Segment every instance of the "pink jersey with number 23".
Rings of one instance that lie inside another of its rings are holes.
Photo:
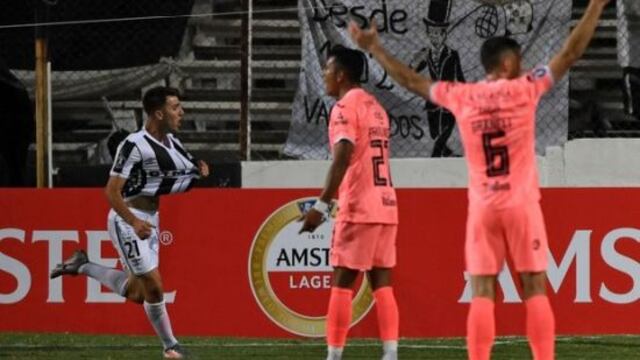
[[[339,188],[339,210],[336,221],[363,223],[398,224],[397,213],[396,194],[391,182],[389,163],[389,122],[386,112],[374,97],[360,88],[354,88],[346,93],[336,104],[331,111],[329,127],[329,139],[331,148],[342,139],[353,143],[354,148],[347,171]]]

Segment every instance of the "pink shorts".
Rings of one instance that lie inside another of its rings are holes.
[[[396,248],[395,244],[397,229],[397,225],[393,224],[375,224],[340,222],[336,222],[334,227],[331,250],[331,257],[330,262],[333,267],[343,267],[351,269],[365,271],[374,268],[391,268],[395,266],[396,262]]]
[[[503,269],[507,248],[516,272],[537,272],[546,271],[547,264],[548,243],[543,216],[538,202],[508,209],[497,210],[486,208],[476,208],[470,207],[468,215],[466,233],[465,254],[467,270],[471,275],[496,275]]]

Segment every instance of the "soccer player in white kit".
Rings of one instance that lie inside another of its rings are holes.
[[[203,161],[194,159],[172,134],[178,130],[184,114],[177,89],[166,87],[156,87],[147,91],[143,98],[143,105],[148,118],[143,129],[128,136],[119,146],[105,191],[112,208],[108,215],[108,231],[125,270],[107,268],[90,262],[85,252],[80,249],[52,271],[50,277],[83,274],[97,280],[116,293],[134,302],[142,304],[149,320],[164,346],[163,357],[168,358],[183,358],[184,353],[173,333],[163,297],[163,290],[160,273],[158,269],[159,260],[158,217],[159,199],[161,195],[184,192],[190,189],[195,178],[209,176],[209,166]]]

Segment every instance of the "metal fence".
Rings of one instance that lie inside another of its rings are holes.
[[[352,19],[362,26],[368,26],[370,19],[375,18],[383,44],[392,54],[417,71],[436,80],[471,82],[480,80],[485,76],[480,61],[479,50],[485,39],[495,36],[510,36],[522,43],[525,66],[530,67],[545,63],[553,53],[559,49],[568,34],[571,15],[571,3],[564,1],[529,0],[512,1],[504,5],[490,5],[473,1],[440,0],[427,2],[399,1],[394,2],[351,0],[332,7],[323,1],[301,0],[299,3],[303,42],[302,66],[304,70],[293,106],[293,114],[285,153],[298,158],[320,159],[329,157],[326,135],[327,115],[334,101],[326,96],[322,81],[321,70],[328,47],[338,44],[353,46],[346,32],[346,23]],[[375,61],[369,60],[363,87],[374,94],[387,110],[391,121],[391,152],[393,157],[439,157],[462,156],[462,148],[456,128],[454,116],[447,110],[413,95],[398,86]],[[568,82],[565,78],[540,104],[538,116],[538,152],[542,154],[547,146],[561,144],[567,139],[568,99]]]
[[[327,159],[326,124],[333,100],[325,95],[321,72],[328,47],[335,44],[352,45],[344,29],[349,19],[364,24],[375,17],[385,45],[399,58],[419,72],[440,80],[477,81],[483,76],[478,57],[479,46],[488,36],[509,35],[522,42],[527,66],[545,63],[556,52],[588,1],[517,0],[497,7],[466,0],[436,0],[419,2],[407,0],[279,0],[93,1],[90,7],[78,0],[59,1],[51,0],[12,1],[5,8],[0,34],[0,57],[35,98],[34,35],[38,29],[48,38],[52,85],[53,167],[68,164],[109,164],[108,139],[118,130],[133,131],[143,123],[140,100],[143,90],[160,83],[180,87],[187,115],[180,135],[189,149],[207,160],[224,161],[275,159]],[[616,0],[607,9],[596,36],[585,57],[542,103],[538,115],[538,153],[544,153],[546,147],[577,137],[640,135],[638,115],[640,84],[639,44],[640,4],[634,0]],[[374,61],[370,59],[364,88],[374,93],[387,108],[391,121],[393,157],[442,157],[463,155],[452,114],[399,88]]]
[[[632,0],[614,0],[605,11],[594,39],[583,58],[572,71],[570,96],[571,104],[571,119],[569,133],[569,138],[590,137],[640,137],[640,2]],[[587,1],[576,2],[573,18],[577,20]]]

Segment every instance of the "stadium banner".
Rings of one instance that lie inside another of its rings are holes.
[[[288,155],[304,159],[324,159],[328,157],[327,123],[334,101],[325,92],[322,68],[330,48],[335,45],[354,46],[347,32],[349,20],[368,26],[374,18],[384,46],[395,56],[418,72],[439,80],[470,82],[484,79],[484,72],[480,60],[480,47],[485,39],[495,36],[510,36],[521,43],[525,69],[546,64],[561,46],[569,31],[572,2],[539,0],[516,0],[504,5],[494,5],[466,0],[441,0],[437,1],[389,0],[299,0],[299,16],[302,38],[302,66],[292,110],[292,120],[285,151]],[[392,157],[437,157],[461,155],[462,150],[453,115],[445,109],[410,93],[396,84],[370,55],[363,79],[363,86],[377,97],[389,114],[392,138]],[[549,146],[566,142],[568,130],[568,77],[564,77],[542,101],[538,109],[537,134],[537,150],[540,155]]]
[[[324,329],[324,319],[331,281],[328,254],[332,222],[325,223],[315,234],[298,235],[297,217],[310,205],[318,190],[274,190],[196,189],[187,194],[166,197],[162,200],[160,215],[161,245],[160,268],[172,323],[178,336],[190,335],[256,337],[322,336]],[[4,190],[0,193],[0,332],[54,332],[128,334],[149,334],[153,332],[140,306],[125,300],[83,276],[48,279],[49,270],[78,248],[86,249],[91,260],[107,266],[116,266],[118,258],[106,231],[107,203],[100,189]],[[636,334],[640,295],[640,189],[544,189],[542,203],[550,241],[549,289],[559,334]],[[436,337],[463,336],[470,294],[463,262],[463,244],[467,203],[464,189],[402,189],[398,191],[400,218],[398,238],[398,263],[394,277],[401,318],[401,337]],[[508,268],[499,276],[499,295],[496,310],[498,335],[523,334],[525,311],[517,291],[518,279]],[[377,325],[370,292],[365,282],[358,282],[354,305],[352,337],[377,337]]]

